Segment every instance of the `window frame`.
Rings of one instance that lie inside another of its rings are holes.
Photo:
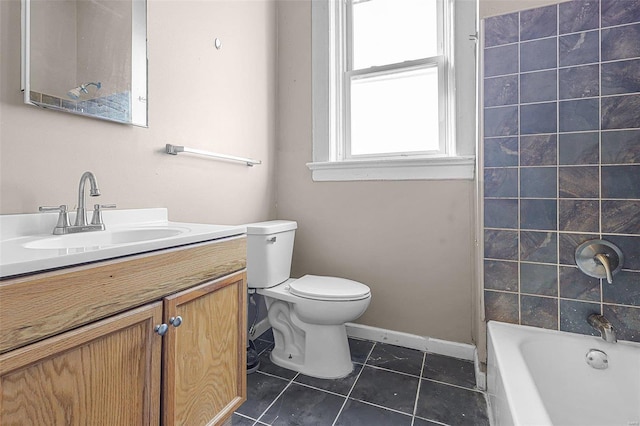
[[[454,31],[458,11],[453,11],[466,1],[439,0],[444,8],[443,32],[450,32],[449,43],[443,39],[441,55],[361,70],[349,70],[347,66],[352,55],[342,37],[351,37],[347,16],[351,0],[321,0],[312,2],[313,161],[307,164],[315,181],[348,180],[461,179],[473,179],[475,159],[475,125],[470,126],[462,133],[467,133],[467,141],[462,150],[456,140],[456,131],[459,127],[456,118],[462,108],[475,117],[475,45],[476,11],[474,6],[471,18],[467,12],[465,29],[474,33],[462,36]],[[425,152],[373,155],[349,155],[348,120],[349,106],[347,101],[349,80],[350,75],[368,75],[429,66],[439,67],[439,93],[447,92],[439,103],[442,110],[440,134],[441,138],[439,153]],[[469,56],[469,42],[472,50],[471,60],[466,60],[466,69],[471,64],[471,74],[465,76],[472,79],[471,85],[465,84],[472,92],[464,104],[458,104],[462,99],[456,91],[458,72],[454,64],[462,52],[458,53],[458,42],[466,38],[467,42],[465,55]]]

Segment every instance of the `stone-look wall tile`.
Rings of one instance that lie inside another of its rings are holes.
[[[602,27],[631,23],[640,21],[640,3],[636,0],[602,0]]]
[[[606,166],[601,167],[602,191],[602,198],[633,199],[640,199],[640,164],[634,165]]]
[[[484,248],[485,258],[493,259],[514,260],[518,260],[518,231],[498,230],[484,230]]]
[[[603,239],[611,242],[620,248],[624,256],[623,268],[631,270],[640,271],[640,236],[636,235],[632,236],[610,235],[603,235]]]
[[[599,279],[586,275],[576,267],[559,266],[559,281],[560,297],[562,298],[586,301],[601,302],[601,283]]]
[[[520,197],[525,198],[557,198],[557,167],[527,167],[520,169]]]
[[[576,265],[575,258],[575,252],[577,247],[585,241],[593,239],[599,239],[599,234],[584,234],[564,233],[560,232],[558,237],[559,245],[559,263],[565,265]]]
[[[506,75],[508,76],[503,76],[485,79],[484,88],[484,106],[487,107],[513,105],[518,103],[518,75]]]
[[[520,105],[520,134],[538,134],[555,133],[557,130],[557,102],[547,103]]]
[[[61,99],[57,97],[48,95],[46,94],[42,94],[41,96],[41,100],[42,104],[48,105],[56,107],[61,107]]]
[[[602,112],[601,125],[603,130],[640,128],[640,114],[637,113],[640,111],[640,94],[636,95],[614,96],[602,98],[601,103]]]
[[[544,39],[522,43],[520,43],[520,71],[524,72],[548,69],[552,69],[557,67],[557,37]]]
[[[516,262],[497,261],[491,260],[484,260],[484,288],[489,289],[516,292],[518,291],[518,263]]]
[[[557,200],[522,199],[520,202],[520,223],[521,229],[542,230],[557,230]]]
[[[510,74],[514,74],[518,72],[518,44],[511,44],[513,45],[508,45],[486,49],[484,55],[484,73],[485,77],[497,76]]]
[[[560,330],[587,335],[599,336],[599,332],[589,325],[587,321],[588,316],[594,313],[601,314],[601,305],[598,303],[592,303],[568,300],[560,300]]]
[[[616,331],[617,338],[620,340],[626,340],[640,342],[640,308],[604,304],[603,307],[603,314],[613,325]]]
[[[549,134],[545,135],[520,136],[520,166],[534,166],[557,165],[557,149],[556,134]]]
[[[518,131],[518,106],[509,106],[507,107],[490,108],[484,110],[484,137],[495,137],[516,135]]]
[[[518,170],[515,168],[495,168],[491,169],[485,169],[484,176],[484,193],[485,197],[501,197],[506,198],[518,196]]]
[[[487,228],[501,228],[514,229],[518,228],[518,199],[486,199],[484,203],[484,226]]]
[[[489,47],[519,42],[519,15],[517,12],[510,14],[487,18],[485,21],[484,33],[485,43],[485,47]]]
[[[599,136],[598,132],[583,132],[579,133],[564,133],[559,135],[558,151],[559,151],[559,165],[573,165],[598,164],[599,160]]]
[[[592,97],[598,96],[600,92],[599,87],[599,82],[600,76],[599,65],[595,64],[591,65],[587,65],[560,69],[558,72],[558,90],[560,99],[570,99]]]
[[[570,132],[581,131],[598,130],[600,125],[599,108],[599,103],[598,99],[584,99],[580,100],[561,101],[559,108],[559,126],[560,132]]]
[[[628,305],[633,306],[640,306],[640,272],[635,272],[622,270],[613,276],[613,284],[608,284],[605,280],[602,287],[604,303]]]
[[[557,99],[557,71],[555,70],[550,70],[528,73],[520,75],[520,103],[526,103],[552,101]]]
[[[632,234],[640,234],[640,201],[636,200],[603,200],[601,205],[602,213],[602,232],[607,233]]]
[[[487,321],[493,320],[498,321],[516,324],[519,324],[519,312],[518,293],[508,293],[485,290],[484,294],[485,308],[485,317]]]
[[[560,167],[558,172],[559,180],[559,194],[560,198],[599,198],[599,172],[598,167],[590,166],[576,166],[574,167]]]
[[[601,54],[602,61],[609,61],[621,59],[635,58],[640,57],[640,43],[637,42],[640,40],[640,24],[635,24],[619,27],[604,29],[601,32]]]
[[[526,325],[539,327],[558,330],[558,299],[555,298],[522,295],[520,296],[521,310],[521,324]]]
[[[598,0],[587,0],[585,1],[576,0],[559,4],[559,29],[561,34],[583,31],[598,28],[600,15],[600,4]]]
[[[594,63],[599,62],[599,31],[589,31],[580,33],[567,35],[559,37],[559,62],[560,66],[569,66]]]
[[[518,137],[506,137],[504,138],[488,138],[484,140],[484,167],[491,167],[518,166]]]
[[[527,10],[520,12],[520,40],[523,41],[537,39],[557,35],[557,6],[555,5],[548,6]]]
[[[556,265],[551,265],[532,263],[528,263],[520,262],[520,291],[527,294],[551,296],[558,296],[558,270]]]
[[[634,60],[623,61],[608,63],[603,63],[601,67],[602,79],[602,95],[610,95],[640,92],[640,59]]]
[[[558,263],[557,248],[557,233],[553,232],[520,231],[520,260],[523,261],[549,263]]]
[[[595,232],[599,232],[600,204],[598,200],[584,200],[562,199],[559,202],[559,221],[558,225],[560,231]]]
[[[602,132],[602,164],[640,163],[640,130],[625,130],[623,131],[612,131]]]

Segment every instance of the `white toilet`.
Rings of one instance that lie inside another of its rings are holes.
[[[322,276],[306,275],[298,279],[290,279],[290,274],[295,232],[298,223],[292,221],[278,220],[247,224],[247,279],[249,288],[255,288],[258,294],[265,296],[269,321],[273,329],[275,347],[271,353],[271,361],[278,365],[316,378],[338,378],[347,376],[353,369],[345,327],[345,323],[356,319],[364,313],[371,300],[370,290],[366,285],[346,279]]]

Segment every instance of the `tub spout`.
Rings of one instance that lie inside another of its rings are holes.
[[[602,337],[606,342],[613,343],[617,342],[617,340],[614,328],[610,322],[602,315],[594,313],[589,315],[587,319],[588,324],[600,332]]]

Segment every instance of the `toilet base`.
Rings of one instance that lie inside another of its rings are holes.
[[[273,363],[284,368],[290,369],[311,377],[326,379],[334,379],[346,377],[353,372],[353,368],[345,325],[327,326],[320,326],[309,324],[304,324],[304,344],[305,348],[302,353],[288,353],[282,339],[282,334],[274,327],[275,348],[271,352],[270,358]]]

